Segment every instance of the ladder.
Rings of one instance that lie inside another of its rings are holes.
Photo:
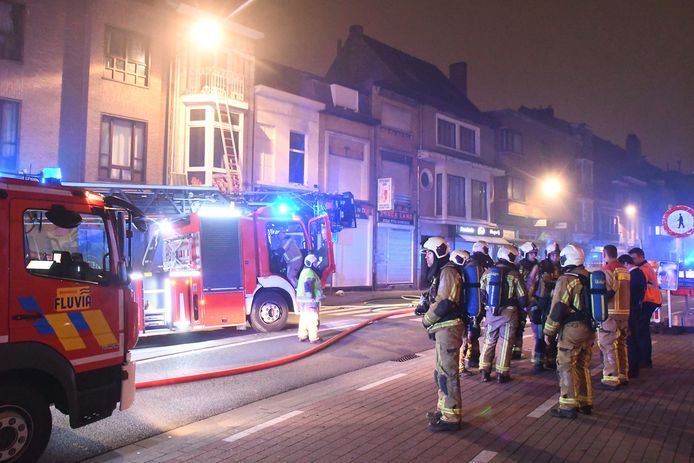
[[[237,193],[241,191],[241,176],[238,152],[233,132],[233,122],[231,118],[231,113],[229,105],[223,102],[217,101],[216,103],[217,117],[220,124],[220,131],[224,153],[223,154],[223,159],[225,171],[225,176],[226,186],[219,185],[221,190],[230,193]]]

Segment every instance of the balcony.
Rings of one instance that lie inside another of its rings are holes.
[[[190,70],[185,94],[205,94],[240,101],[245,101],[245,75],[217,67],[203,67]]]

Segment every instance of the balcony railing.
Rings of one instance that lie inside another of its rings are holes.
[[[245,78],[242,74],[215,67],[196,68],[189,72],[189,79],[186,94],[210,94],[240,101],[245,101]]]

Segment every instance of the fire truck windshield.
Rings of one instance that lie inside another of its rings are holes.
[[[24,231],[24,247],[25,265],[28,272],[42,276],[90,282],[103,283],[109,281],[110,255],[107,231],[103,218],[97,215],[82,213],[72,213],[81,216],[77,225],[70,228],[58,226],[48,218],[46,210],[29,209],[23,213]]]

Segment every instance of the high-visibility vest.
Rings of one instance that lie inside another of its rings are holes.
[[[662,305],[662,300],[659,286],[658,285],[656,273],[652,266],[645,260],[639,267],[644,274],[646,279],[647,286],[643,302],[650,302],[658,305]]]
[[[623,317],[628,317],[630,309],[630,273],[625,267],[618,267],[613,270],[613,276],[615,285],[615,294],[611,302],[609,310],[610,316]]]

